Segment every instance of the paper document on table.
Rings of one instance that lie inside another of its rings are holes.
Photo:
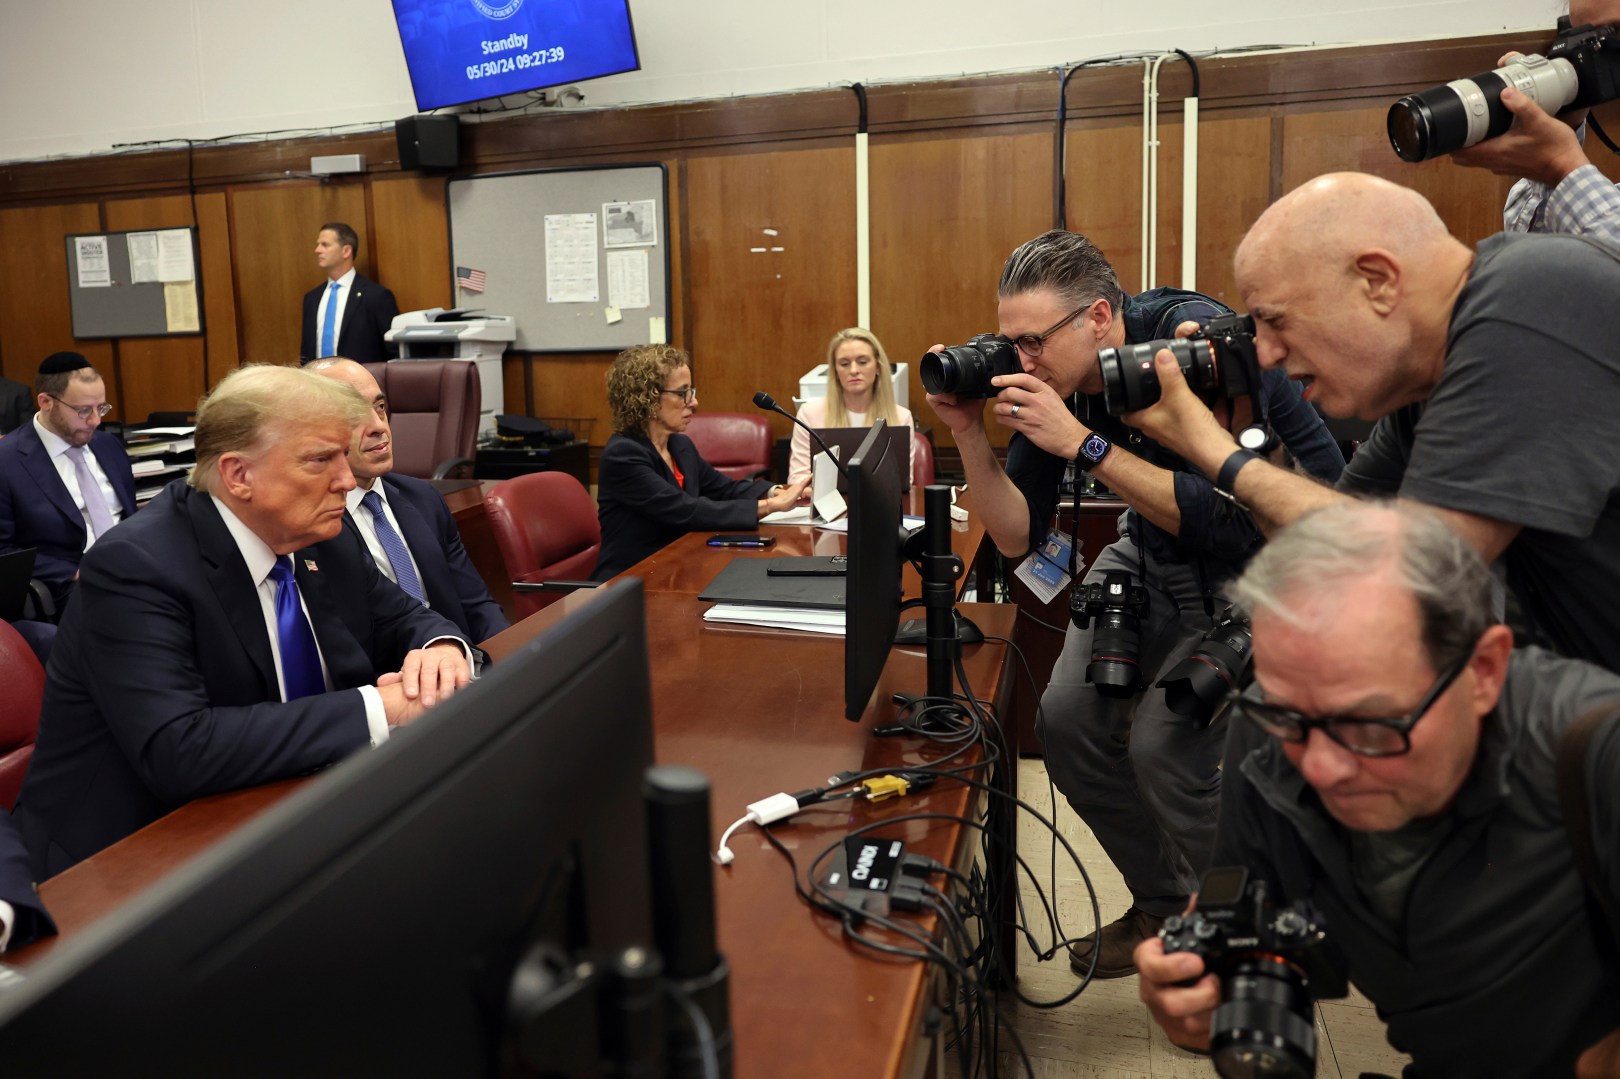
[[[835,532],[847,532],[849,527],[848,517],[839,520],[818,525],[819,529]],[[914,529],[925,525],[925,520],[922,516],[903,515],[902,522],[905,528]]]
[[[740,624],[841,636],[845,634],[844,611],[804,608],[786,608],[722,603],[712,606],[703,616],[705,621],[728,624]]]
[[[812,508],[806,504],[789,509],[772,512],[760,520],[760,524],[807,524],[812,522],[813,518]]]

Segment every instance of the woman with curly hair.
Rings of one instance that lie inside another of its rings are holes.
[[[598,503],[602,545],[594,580],[606,580],[692,530],[753,530],[766,514],[795,506],[806,483],[783,486],[756,480],[732,481],[705,462],[684,432],[698,402],[687,352],[669,345],[647,345],[630,348],[617,356],[607,375],[608,396],[615,430],[603,450],[598,469]]]
[[[827,393],[825,397],[806,401],[797,414],[810,428],[870,427],[874,419],[883,418],[890,428],[900,425],[916,428],[911,412],[896,402],[892,384],[892,367],[881,342],[869,329],[851,327],[834,333],[827,347]],[[791,481],[812,476],[811,449],[808,432],[796,424],[793,428],[788,476]],[[914,466],[915,438],[910,443],[912,459],[908,467]]]

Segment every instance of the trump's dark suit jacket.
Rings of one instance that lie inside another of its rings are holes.
[[[682,473],[685,485],[677,486],[672,472],[647,437],[615,433],[605,445],[599,464],[598,501],[601,547],[594,580],[606,580],[692,530],[752,531],[758,528],[758,502],[773,485],[764,480],[731,480],[707,463],[687,435],[671,434],[667,447]]]
[[[53,589],[60,608],[83,555],[86,533],[84,520],[31,420],[0,440],[0,554],[30,547],[38,548],[33,575]],[[129,460],[120,442],[113,435],[97,430],[88,446],[115,489],[126,519],[135,513],[135,484]]]
[[[414,477],[391,474],[382,478],[390,505],[417,566],[432,610],[457,623],[466,639],[477,645],[510,626],[500,605],[493,600],[482,578],[473,566],[463,544],[453,516],[440,493],[427,482]],[[345,516],[346,527],[355,528],[350,517]]]
[[[297,579],[334,691],[282,703],[262,609],[242,556],[210,497],[176,480],[137,516],[87,551],[76,596],[65,615],[48,670],[36,747],[15,814],[39,879],[60,871],[194,798],[315,771],[370,743],[360,687],[399,667],[406,652],[440,636],[460,636],[456,626],[418,604],[382,576],[352,531],[293,555]]]
[[[335,355],[363,362],[383,362],[394,357],[396,350],[384,342],[383,336],[391,327],[392,321],[400,312],[392,291],[356,272],[350,289],[335,344]],[[318,347],[319,311],[331,284],[327,281],[304,296],[300,353],[301,363],[320,358]]]
[[[12,905],[16,916],[8,948],[19,947],[43,935],[55,934],[56,928],[35,891],[25,848],[9,814],[0,807],[0,899]]]

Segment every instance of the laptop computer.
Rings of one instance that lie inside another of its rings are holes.
[[[36,549],[29,548],[0,555],[0,618],[8,622],[22,619],[36,556]]]
[[[883,437],[889,445],[881,467],[894,470],[898,474],[901,492],[909,491],[911,486],[911,466],[910,462],[912,431],[909,425],[896,425],[886,428]],[[870,427],[847,427],[843,428],[819,428],[814,431],[831,448],[836,448],[839,461],[846,464],[870,432]],[[847,495],[847,482],[840,473],[837,482],[837,490]],[[822,454],[812,440],[812,468],[816,458]]]

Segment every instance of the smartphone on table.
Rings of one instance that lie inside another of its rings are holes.
[[[735,533],[733,534],[715,534],[708,539],[707,545],[714,547],[730,547],[763,548],[773,546],[776,541],[774,536],[755,533]]]

